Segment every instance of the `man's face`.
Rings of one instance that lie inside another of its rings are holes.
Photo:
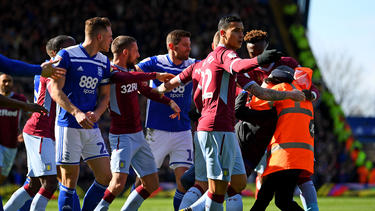
[[[2,74],[0,77],[0,88],[1,92],[7,95],[8,94],[12,91],[13,85],[13,81],[12,77],[6,74]]]
[[[250,57],[253,58],[263,53],[264,50],[268,47],[268,43],[265,41],[264,40],[254,43],[247,43],[247,50],[249,54]]]
[[[138,49],[138,47],[136,42],[133,42],[130,47],[128,51],[127,64],[129,66],[135,66],[133,65],[137,64],[137,60],[140,56]]]
[[[231,22],[228,28],[229,29],[223,30],[221,32],[221,36],[224,36],[224,42],[223,44],[232,49],[235,50],[240,48],[242,44],[244,36],[243,31],[244,33],[244,27],[242,22]]]
[[[186,60],[190,57],[189,56],[191,49],[191,42],[189,37],[182,37],[180,41],[177,45],[174,46],[174,50],[176,54],[176,57],[181,60]]]
[[[108,52],[112,41],[112,31],[110,26],[108,26],[106,30],[101,31],[100,34],[101,35],[99,40],[99,44],[100,50],[98,51]]]

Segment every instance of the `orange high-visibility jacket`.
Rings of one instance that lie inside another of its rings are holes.
[[[252,109],[259,110],[264,110],[276,107],[278,118],[275,132],[267,149],[268,159],[267,166],[263,174],[263,176],[282,170],[295,169],[301,169],[313,174],[314,160],[314,130],[313,107],[311,102],[309,101],[296,102],[288,99],[286,100],[270,102],[254,98],[250,104]],[[301,86],[297,85],[296,80],[291,84],[283,83],[272,86],[272,89],[280,91],[290,91],[294,89],[302,90]]]

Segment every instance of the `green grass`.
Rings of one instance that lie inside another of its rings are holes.
[[[320,211],[375,211],[375,198],[355,197],[319,197],[318,202]],[[173,199],[169,198],[155,197],[156,198],[147,199],[142,205],[139,211],[173,211]],[[111,205],[109,211],[116,211],[120,210],[126,198],[117,198]],[[243,200],[244,206],[244,210],[249,210],[254,201],[253,197],[244,197]],[[50,211],[57,210],[57,200],[51,200],[48,205],[46,210]],[[279,210],[274,204],[273,200],[267,210],[268,211],[275,211]],[[299,198],[295,198],[296,202],[300,202]]]

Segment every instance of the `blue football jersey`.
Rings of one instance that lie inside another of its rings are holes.
[[[181,117],[179,121],[176,117],[175,119],[170,119],[169,115],[173,113],[172,109],[168,106],[157,102],[148,100],[147,102],[147,106],[146,127],[161,130],[172,132],[183,131],[190,129],[190,120],[188,116],[188,113],[190,109],[192,96],[192,84],[191,82],[181,85],[164,95],[172,99],[177,103],[181,110]],[[198,60],[190,58],[186,60],[180,65],[175,65],[170,59],[168,54],[160,55],[147,58],[140,62],[138,65],[144,72],[167,72],[176,75],[180,73],[186,68],[192,64],[198,61]],[[150,86],[155,87],[159,86],[161,82],[155,79],[156,80],[151,81]]]
[[[65,82],[63,90],[71,102],[83,112],[94,111],[96,106],[97,101],[98,87],[101,85],[109,84],[110,72],[110,60],[100,52],[91,58],[81,44],[58,51],[57,57],[61,58],[60,62],[58,62],[56,66],[63,68],[67,70]],[[61,107],[59,107],[57,111],[58,118],[57,123],[60,126],[75,128],[82,128],[73,116]],[[94,127],[97,127],[96,123]]]
[[[40,85],[40,77],[42,76],[38,75],[35,75],[34,78],[34,103],[37,103],[38,97],[39,99]]]

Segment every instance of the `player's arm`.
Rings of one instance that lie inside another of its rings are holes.
[[[235,72],[240,73],[248,72],[256,68],[256,67],[271,63],[280,59],[282,55],[280,51],[274,50],[267,50],[258,56],[250,59],[242,59],[238,57],[237,56],[234,52],[228,51],[230,52],[224,52],[222,56],[224,66],[224,70],[225,69],[231,73]]]
[[[86,114],[92,122],[97,122],[100,118],[101,116],[106,110],[107,109],[110,97],[110,85],[108,84],[103,85],[99,86],[99,90],[98,103],[95,110],[93,111],[86,112]]]
[[[154,101],[165,104],[165,105],[169,105],[170,107],[175,113],[169,116],[172,118],[172,119],[178,116],[178,119],[180,119],[180,114],[179,114],[181,111],[178,105],[171,99],[159,93],[155,93],[152,88],[148,87],[149,86],[141,85],[140,83],[138,84],[139,88],[139,92],[146,97]]]
[[[161,94],[168,92],[177,87],[181,84],[181,82],[179,78],[179,76],[175,76],[175,77],[170,80],[170,81],[162,83],[162,84],[157,87],[153,89],[152,88],[152,92],[158,93]]]
[[[25,111],[32,112],[37,112],[42,114],[44,113],[48,113],[48,111],[43,107],[39,105],[34,103],[30,103],[19,101],[20,100],[11,99],[2,95],[0,95],[0,105],[5,107],[12,108],[17,108]]]
[[[79,109],[74,105],[71,102],[62,89],[64,87],[65,81],[65,77],[63,77],[56,79],[52,79],[50,83],[50,91],[52,99],[60,106],[69,113],[75,117],[77,121],[82,127],[86,129],[90,129],[93,128],[94,123],[90,121],[86,115]]]
[[[248,94],[246,91],[242,91],[237,97],[235,101],[235,115],[237,119],[248,122],[256,124],[256,122],[260,119],[264,120],[270,118],[274,117],[275,113],[275,110],[271,109],[272,110],[253,110],[246,106],[247,98],[248,98]]]
[[[0,54],[0,63],[1,71],[11,75],[20,76],[28,76],[41,75],[45,77],[53,77],[57,78],[62,76],[66,74],[65,73],[64,69],[53,67],[53,62],[46,62],[41,65],[28,64],[28,63],[22,61],[11,59],[8,58]]]
[[[196,63],[193,64],[189,66],[179,74],[175,77],[173,78],[169,81],[163,83],[156,88],[153,89],[153,91],[159,93],[163,93],[168,92],[175,88],[184,83],[186,83],[192,80],[192,75]]]
[[[111,74],[111,82],[114,83],[132,83],[142,81],[146,81],[156,79],[163,82],[163,81],[167,81],[174,77],[174,75],[169,73],[159,73],[153,72],[149,73],[139,72],[124,72],[116,71]]]
[[[262,87],[255,83],[249,86],[249,87],[245,89],[260,99],[270,101],[277,101],[281,100],[290,99],[296,101],[304,101],[305,97],[304,93],[298,90],[288,91],[279,91]]]

